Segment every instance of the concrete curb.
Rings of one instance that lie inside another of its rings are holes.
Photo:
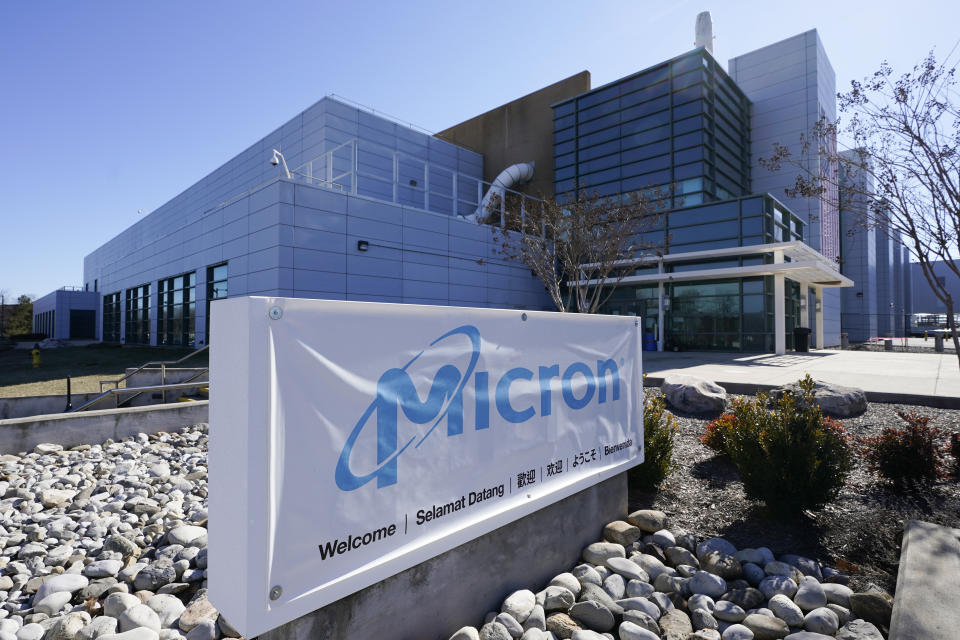
[[[910,520],[905,527],[889,636],[889,640],[937,640],[955,637],[960,627],[960,530],[923,521]]]
[[[59,444],[67,448],[84,444],[100,443],[109,438],[116,440],[142,433],[151,434],[163,431],[174,431],[186,426],[208,421],[208,400],[199,401],[117,409],[87,411],[75,413],[46,415],[0,420],[0,454],[30,451],[40,443]]]
[[[868,402],[890,403],[922,406],[945,409],[960,409],[960,397],[882,392],[865,391]],[[743,395],[754,395],[759,391],[771,391],[780,387],[780,385],[771,385],[748,383],[714,381],[729,393]],[[644,383],[644,387],[658,387],[662,385],[664,377],[647,376]]]

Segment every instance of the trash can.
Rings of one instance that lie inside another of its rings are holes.
[[[884,351],[893,351],[893,340],[891,339],[884,339],[883,341]]]
[[[657,351],[657,342],[655,334],[649,333],[645,333],[643,337],[643,349],[646,351]]]
[[[848,333],[840,333],[841,345],[841,350],[845,350],[849,348],[849,342]]]
[[[934,335],[935,345],[935,352],[940,353],[944,353],[944,337],[942,334]]]
[[[793,329],[794,337],[794,350],[797,352],[809,352],[809,338],[811,333],[811,329],[807,327],[797,327]]]

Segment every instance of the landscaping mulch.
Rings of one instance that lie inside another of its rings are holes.
[[[806,511],[792,519],[779,519],[768,512],[763,504],[747,499],[735,467],[730,460],[703,445],[699,439],[711,419],[675,413],[679,429],[674,446],[674,470],[656,491],[643,491],[630,486],[630,511],[646,508],[658,509],[668,514],[671,527],[687,530],[701,538],[721,535],[739,548],[767,546],[777,555],[792,553],[810,557],[850,573],[852,588],[860,591],[872,582],[892,594],[895,589],[902,536],[906,522],[917,519],[960,528],[960,484],[955,476],[929,485],[899,493],[868,470],[862,455],[857,454],[855,466],[840,494],[819,512]],[[853,438],[874,436],[887,426],[905,427],[896,411],[913,412],[932,417],[930,426],[943,430],[945,445],[951,431],[960,431],[960,411],[871,402],[867,411],[859,417],[843,420],[844,427]]]

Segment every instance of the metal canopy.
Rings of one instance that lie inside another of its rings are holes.
[[[804,243],[797,241],[787,242],[641,257],[616,263],[617,268],[657,266],[658,273],[627,276],[619,280],[619,284],[658,284],[658,350],[663,350],[664,336],[664,284],[674,282],[704,281],[755,276],[774,276],[774,312],[775,352],[779,355],[785,354],[785,278],[799,282],[804,291],[802,301],[806,301],[806,293],[812,286],[816,297],[816,330],[817,348],[823,348],[823,326],[822,293],[824,288],[854,286],[853,281],[840,273],[835,263]],[[706,268],[677,272],[664,272],[666,264],[748,256],[748,255],[773,253],[774,263],[731,267]],[[605,281],[593,279],[580,283],[595,286],[610,283],[610,278]],[[801,327],[809,324],[803,311],[800,315]]]

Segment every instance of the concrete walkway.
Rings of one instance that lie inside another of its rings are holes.
[[[931,399],[938,405],[937,399],[946,400],[945,406],[960,405],[960,366],[954,353],[934,354],[825,350],[815,350],[808,353],[789,353],[785,355],[711,352],[643,352],[643,372],[652,378],[661,378],[670,373],[686,373],[734,387],[733,391],[745,393],[744,387],[754,386],[764,389],[796,381],[808,373],[817,380],[861,388],[874,400],[908,401],[910,396]]]

